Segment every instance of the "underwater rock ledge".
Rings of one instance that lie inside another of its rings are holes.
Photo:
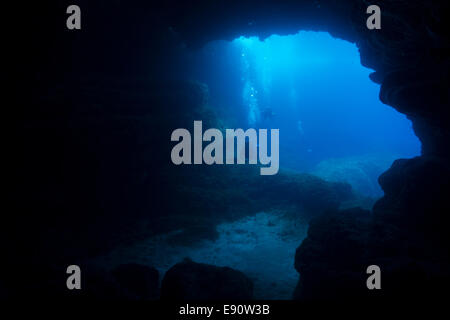
[[[300,275],[300,280],[294,295],[294,299],[303,300],[331,299],[336,300],[363,300],[375,297],[384,300],[416,300],[436,302],[446,298],[445,291],[450,283],[450,260],[448,252],[450,237],[448,231],[450,206],[447,190],[450,179],[450,168],[447,162],[440,158],[423,156],[410,159],[396,160],[388,171],[378,179],[386,195],[375,204],[372,213],[359,209],[332,212],[312,220],[308,232],[308,236],[298,248],[295,259],[295,266]],[[374,263],[382,269],[382,292],[370,291],[365,287],[366,267]]]

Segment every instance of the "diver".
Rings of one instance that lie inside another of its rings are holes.
[[[300,120],[298,120],[297,123],[297,128],[300,134],[300,136],[302,136],[303,138],[304,133],[302,121]]]
[[[299,133],[299,139],[301,139],[305,145],[305,146],[307,145],[306,142],[303,126],[303,124],[301,120],[298,120],[297,123],[297,129]],[[311,154],[313,150],[309,147],[307,147],[306,152],[309,154]]]
[[[261,114],[263,119],[266,120],[272,120],[275,116],[276,115],[272,110],[270,107],[266,107],[262,112]]]

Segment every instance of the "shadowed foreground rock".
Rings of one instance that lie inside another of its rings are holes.
[[[331,213],[312,220],[308,236],[296,251],[295,266],[300,275],[300,280],[293,298],[302,300],[319,299],[360,299],[376,297],[387,300],[414,300],[435,302],[445,300],[448,295],[446,291],[450,283],[450,258],[448,252],[449,235],[447,231],[449,222],[448,181],[450,181],[450,170],[448,164],[439,157],[422,157],[396,160],[388,171],[379,177],[379,182],[386,195],[375,204],[372,214],[359,209],[355,209]],[[381,290],[370,291],[366,287],[366,268],[373,263],[381,268]]]
[[[188,259],[182,262],[177,264],[168,270],[162,281],[161,295],[161,299],[174,300],[243,300],[252,299],[253,293],[253,283],[247,276],[240,272],[227,267],[219,267],[211,265],[196,263]]]
[[[365,287],[365,269],[367,265],[365,258],[365,252],[367,244],[367,234],[371,216],[369,211],[356,208],[347,210],[329,212],[312,220],[308,232],[308,236],[297,249],[295,260],[295,268],[301,274],[299,283],[294,293],[294,299],[310,300],[315,299],[331,299],[351,297],[357,297],[367,291]]]

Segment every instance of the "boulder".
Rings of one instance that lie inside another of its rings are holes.
[[[245,300],[252,299],[253,293],[253,283],[246,275],[239,271],[226,267],[221,267],[200,263],[196,263],[188,259],[186,259],[168,270],[163,279],[161,290],[161,299],[170,300]]]
[[[295,268],[300,274],[300,281],[294,293],[294,299],[310,300],[315,299],[343,299],[349,296],[356,297],[360,294],[364,294],[367,290],[365,286],[365,273],[367,266],[365,256],[369,224],[371,217],[370,212],[359,208],[355,208],[342,211],[331,211],[311,220],[307,238],[302,243],[296,251],[295,262]]]

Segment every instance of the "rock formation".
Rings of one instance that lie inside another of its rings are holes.
[[[228,300],[248,300],[252,299],[253,293],[253,284],[251,280],[242,273],[227,267],[220,267],[204,264],[196,263],[188,259],[177,264],[168,270],[162,281],[161,294],[161,299],[170,300],[211,300],[215,301]]]

